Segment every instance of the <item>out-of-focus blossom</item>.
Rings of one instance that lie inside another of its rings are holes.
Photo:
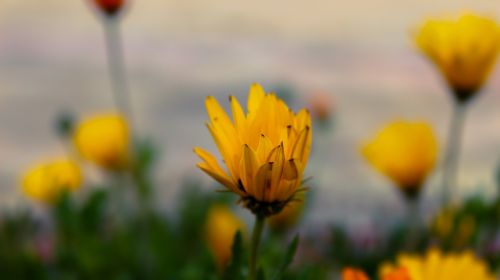
[[[75,146],[83,158],[107,170],[119,170],[126,167],[130,159],[129,150],[130,141],[129,128],[127,122],[121,115],[115,114],[105,114],[91,117],[82,121],[75,130],[73,140]]]
[[[320,122],[325,122],[329,120],[332,114],[333,108],[332,100],[331,95],[326,92],[322,91],[312,92],[308,98],[309,104],[309,108],[314,119],[318,120]]]
[[[212,154],[200,148],[195,148],[195,152],[203,160],[198,167],[229,189],[240,196],[242,204],[258,216],[267,216],[278,213],[291,201],[295,198],[296,193],[302,189],[302,178],[308,159],[311,148],[312,136],[310,115],[307,110],[301,110],[296,114],[280,99],[273,94],[266,94],[263,88],[255,83],[250,89],[246,114],[236,98],[230,97],[233,119],[231,120],[214,97],[208,97],[205,102],[210,120],[207,125],[214,139],[229,172],[222,169],[217,160]]]
[[[473,217],[469,215],[466,215],[460,219],[458,226],[456,245],[460,247],[463,246],[468,243],[474,234],[476,229],[476,223]]]
[[[234,237],[237,231],[240,230],[243,234],[245,230],[245,224],[225,205],[213,205],[208,213],[206,224],[206,238],[208,246],[215,258],[220,269],[221,269],[227,264],[231,257],[231,249]]]
[[[426,123],[416,122],[396,121],[385,126],[373,139],[369,141],[363,146],[362,153],[367,160],[371,163],[373,167],[388,177],[409,197],[414,197],[418,194],[426,178],[435,165],[437,157],[437,140],[431,127]]]
[[[432,226],[431,227],[434,232],[442,239],[449,238],[453,231],[454,227],[454,221],[455,217],[456,209],[451,207],[448,207],[439,212],[438,214],[432,222]]]
[[[342,272],[342,280],[369,280],[368,276],[361,270],[353,268],[347,267],[349,268],[344,268]]]
[[[279,213],[271,217],[268,221],[270,228],[275,231],[281,232],[285,232],[295,226],[299,221],[303,213],[304,209],[304,203],[302,200],[290,203]]]
[[[481,87],[485,83],[495,64],[500,47],[500,29],[496,22],[489,18],[480,16],[470,13],[466,13],[454,19],[429,19],[422,26],[417,34],[415,39],[418,46],[425,55],[429,57],[442,73],[453,90],[458,101],[465,102],[471,98]]]
[[[108,16],[113,16],[117,14],[122,10],[124,6],[126,1],[124,0],[92,0],[97,7]]]
[[[24,175],[22,181],[22,188],[25,194],[33,199],[43,203],[50,204],[54,203],[62,193],[74,191],[80,187],[82,182],[82,176],[81,171],[76,162],[66,159],[61,158],[45,163],[40,164],[28,170]]]
[[[450,280],[463,279],[486,280],[495,280],[494,275],[488,271],[487,265],[481,260],[475,257],[471,252],[453,253],[443,253],[435,249],[430,249],[426,255],[411,255],[403,254],[398,257],[395,264],[384,264],[380,270],[380,278],[385,280],[387,275],[395,274],[393,273],[402,268],[406,269],[409,279],[414,280]]]
[[[435,218],[432,222],[432,229],[435,234],[442,240],[450,243],[456,247],[460,248],[468,244],[473,236],[477,228],[476,222],[473,216],[467,215],[459,215],[457,207],[449,207],[442,210]]]
[[[35,243],[35,249],[39,257],[42,261],[43,263],[47,264],[51,262],[54,258],[55,250],[54,251],[55,244],[54,239],[51,235],[47,234],[42,234],[36,238]]]
[[[411,278],[407,269],[403,267],[401,267],[390,271],[385,274],[381,280],[413,280],[413,278]]]

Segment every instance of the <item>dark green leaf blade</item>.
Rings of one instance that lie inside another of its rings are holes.
[[[288,247],[288,248],[283,261],[280,267],[277,272],[273,278],[273,280],[278,280],[282,278],[283,274],[293,261],[299,242],[299,237],[300,236],[296,235]]]

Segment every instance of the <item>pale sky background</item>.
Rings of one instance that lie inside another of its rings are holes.
[[[242,1],[228,0],[137,0],[132,2],[123,18],[123,35],[138,131],[151,136],[164,152],[156,172],[160,198],[167,208],[174,202],[182,177],[193,174],[203,180],[206,190],[213,184],[193,166],[198,161],[192,152],[193,146],[203,146],[214,150],[211,137],[204,127],[206,116],[203,104],[205,95],[216,95],[223,103],[231,93],[243,99],[251,82],[260,82],[269,89],[286,83],[299,95],[294,106],[304,106],[307,94],[318,89],[330,93],[335,102],[336,130],[329,136],[315,134],[315,154],[308,173],[314,177],[315,197],[309,221],[342,220],[348,215],[356,220],[364,220],[367,212],[379,216],[399,211],[403,207],[390,183],[370,168],[358,154],[359,145],[385,123],[396,118],[430,121],[443,146],[451,105],[446,88],[433,67],[416,52],[411,40],[411,32],[426,17],[471,10],[500,19],[500,2],[493,0],[406,1],[396,0],[347,1],[307,0]],[[3,207],[30,203],[19,191],[19,174],[34,162],[64,153],[64,149],[50,126],[58,112],[67,110],[83,115],[106,111],[112,106],[105,60],[102,29],[98,18],[85,0],[0,0],[0,183],[0,201]],[[481,95],[470,108],[464,141],[459,190],[461,194],[480,192],[491,194],[494,190],[493,171],[500,158],[500,78],[497,70]],[[426,202],[440,181],[438,170],[426,188]]]

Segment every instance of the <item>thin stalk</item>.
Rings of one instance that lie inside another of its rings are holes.
[[[443,183],[443,205],[449,205],[450,200],[454,199],[453,190],[457,185],[458,168],[462,139],[463,135],[465,115],[467,107],[465,103],[455,103],[450,124],[448,135],[447,144],[444,161]]]
[[[256,280],[257,272],[257,255],[260,242],[265,223],[265,217],[261,215],[256,215],[256,219],[252,235],[251,252],[249,263],[249,280]]]
[[[126,74],[120,26],[120,18],[109,17],[104,19],[104,31],[106,46],[109,73],[111,81],[111,88],[115,105],[120,112],[132,123],[132,112],[130,98],[130,94]]]
[[[407,245],[409,250],[414,250],[418,247],[419,239],[420,239],[419,234],[422,225],[421,221],[419,205],[419,200],[418,197],[406,198],[407,212],[407,216],[409,227],[409,232],[407,241]]]

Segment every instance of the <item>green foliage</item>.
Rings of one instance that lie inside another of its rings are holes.
[[[62,195],[55,205],[43,208],[43,214],[22,210],[4,213],[0,223],[0,270],[3,279],[167,279],[182,280],[201,279],[244,280],[248,277],[248,245],[243,232],[236,232],[232,245],[232,258],[224,269],[217,266],[212,253],[205,244],[205,226],[208,210],[212,205],[222,203],[234,206],[235,197],[228,194],[220,194],[211,190],[201,191],[199,183],[192,181],[185,182],[177,202],[170,215],[161,211],[154,205],[154,190],[151,178],[157,151],[150,141],[140,141],[135,144],[135,163],[129,174],[138,191],[131,192],[137,200],[137,205],[129,205],[123,202],[124,195],[117,193],[124,182],[119,176],[110,177],[117,180],[113,186],[86,186],[87,194],[79,199],[68,193]],[[450,219],[451,229],[444,236],[436,231],[433,218],[429,225],[415,229],[411,224],[398,224],[391,229],[364,233],[367,240],[361,240],[347,228],[334,225],[326,237],[319,233],[320,229],[301,234],[301,249],[297,252],[299,241],[298,234],[290,241],[290,232],[271,232],[264,234],[259,255],[258,279],[288,279],[292,280],[309,279],[331,279],[334,272],[346,266],[362,267],[370,276],[375,276],[381,262],[393,260],[401,251],[423,251],[430,246],[438,246],[446,250],[472,249],[483,257],[493,269],[498,269],[500,261],[495,241],[499,234],[500,202],[499,196],[488,200],[475,195],[452,209]],[[464,221],[474,221],[469,234],[464,238]]]
[[[283,279],[282,278],[285,271],[291,264],[295,255],[299,242],[299,237],[300,236],[296,235],[288,247],[285,256],[281,265],[273,278],[275,280]]]
[[[239,230],[235,235],[233,242],[232,249],[232,256],[231,260],[222,277],[223,280],[242,280],[246,278],[246,265],[247,261],[246,254],[247,252],[244,247],[242,234]]]

